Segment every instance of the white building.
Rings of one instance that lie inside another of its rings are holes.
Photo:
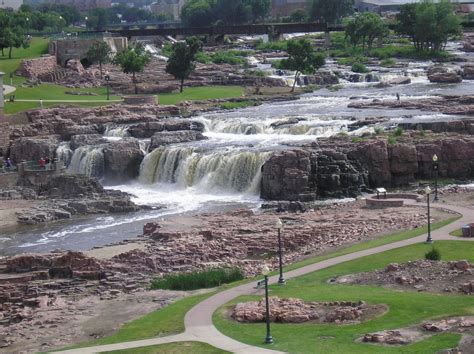
[[[14,10],[18,10],[23,3],[23,0],[0,0],[0,8],[3,9],[10,8]]]
[[[400,10],[400,6],[410,3],[420,2],[422,0],[355,0],[355,8],[359,11],[367,11],[380,13],[385,12],[396,12]],[[450,0],[454,4],[459,5],[460,9],[466,10],[467,9],[473,9],[474,5],[474,0]]]

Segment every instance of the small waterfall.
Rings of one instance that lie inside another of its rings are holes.
[[[109,137],[120,138],[129,137],[130,135],[128,131],[128,127],[126,126],[120,126],[108,125],[104,134],[105,137]]]
[[[70,164],[68,168],[68,172],[72,174],[82,174],[91,177],[103,177],[105,169],[104,164],[104,156],[102,147],[92,146],[83,146],[75,150],[70,162]]]
[[[254,134],[263,134],[267,132],[267,127],[262,123],[247,123],[240,121],[229,121],[218,119],[213,120],[209,119],[199,119],[203,123],[205,127],[205,131],[210,132],[215,132],[233,134],[251,135]]]
[[[56,156],[59,160],[63,162],[65,166],[68,166],[70,162],[73,155],[73,152],[70,147],[70,142],[61,142],[56,151]]]
[[[163,147],[155,150],[146,156],[141,166],[140,180],[145,183],[162,183],[175,184],[180,188],[197,187],[205,191],[217,191],[258,193],[261,167],[269,155],[269,152],[243,151],[238,150],[225,152],[219,151],[202,152],[195,148],[187,147]]]

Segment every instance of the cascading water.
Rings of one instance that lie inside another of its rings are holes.
[[[82,174],[91,177],[96,177],[101,178],[104,174],[104,156],[102,147],[92,146],[83,146],[75,150],[70,162],[68,169],[68,173],[75,174]]]
[[[56,156],[59,160],[63,162],[65,166],[68,166],[72,158],[73,154],[73,152],[70,147],[70,142],[62,142],[58,147],[56,151]]]
[[[260,169],[268,156],[269,152],[235,150],[222,152],[218,151],[203,152],[196,148],[188,147],[166,147],[157,149],[145,157],[141,167],[140,176],[140,181],[144,183],[159,183],[174,184],[179,188],[197,187],[200,191],[209,192],[216,192],[220,191],[240,193],[250,193],[255,194],[259,192]]]
[[[129,137],[130,135],[128,131],[128,127],[126,126],[118,126],[110,125],[106,127],[106,130],[104,134],[105,137],[120,138]]]

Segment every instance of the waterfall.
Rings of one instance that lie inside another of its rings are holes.
[[[104,134],[106,138],[107,137],[113,137],[118,138],[129,137],[130,135],[128,131],[128,127],[126,126],[120,126],[108,125]]]
[[[258,193],[260,178],[260,169],[270,153],[266,152],[236,150],[232,151],[215,151],[203,152],[196,148],[188,147],[163,147],[155,150],[146,156],[141,166],[140,180],[145,183],[163,183],[174,184],[181,188],[197,187],[205,191],[218,191],[237,192]]]
[[[70,142],[61,142],[56,151],[56,156],[59,160],[63,162],[65,166],[68,166],[70,162],[73,155],[73,152],[70,147]]]
[[[74,174],[82,174],[91,177],[102,177],[104,173],[104,156],[102,147],[92,146],[83,146],[75,150],[70,162],[70,164],[68,168],[68,172]]]

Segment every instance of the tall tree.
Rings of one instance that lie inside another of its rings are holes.
[[[310,4],[309,11],[309,15],[312,20],[322,21],[327,23],[332,24],[339,22],[345,16],[349,14],[353,11],[354,0],[313,0]]]
[[[195,69],[195,65],[196,55],[199,51],[201,47],[200,41],[196,38],[187,38],[186,42],[178,42],[173,45],[172,50],[171,56],[169,58],[166,68],[166,72],[172,75],[177,79],[180,80],[180,92],[183,92],[184,82]]]
[[[97,40],[93,43],[90,48],[86,54],[86,57],[90,63],[97,63],[99,64],[101,79],[103,74],[102,69],[102,65],[110,61],[111,53],[111,49],[109,45],[104,41]]]
[[[3,48],[9,48],[9,59],[13,58],[12,57],[12,52],[13,48],[19,48],[21,47],[26,48],[29,46],[29,42],[27,38],[26,33],[29,27],[29,19],[25,13],[19,12],[15,13],[10,11],[0,11],[0,40],[2,51],[3,53]]]
[[[251,0],[251,10],[253,18],[253,21],[256,22],[260,20],[264,20],[267,15],[269,14],[271,7],[271,0]]]
[[[181,17],[183,21],[187,26],[196,27],[200,27],[207,26],[214,21],[213,16],[213,8],[215,1],[210,2],[209,0],[188,0],[185,4],[182,9]]]
[[[151,54],[145,50],[145,46],[141,43],[137,42],[125,50],[117,54],[114,59],[114,64],[119,65],[124,73],[128,74],[132,74],[132,80],[134,84],[134,90],[135,94],[138,94],[138,90],[136,77],[136,73],[143,71],[146,65],[150,62],[151,58]]]
[[[374,13],[366,12],[358,15],[346,25],[346,36],[354,48],[361,43],[365,52],[366,46],[369,51],[372,49],[375,39],[386,37],[388,34],[388,28],[380,16]]]
[[[420,3],[403,5],[400,12],[397,16],[398,23],[396,30],[398,34],[405,35],[410,37],[417,51],[430,50],[434,52],[442,50],[449,39],[461,33],[461,26],[459,18],[455,15],[453,5],[447,0],[441,0],[438,4],[428,0],[425,0]]]
[[[294,83],[290,92],[294,92],[297,81],[301,74],[312,74],[325,64],[325,60],[324,55],[315,52],[310,41],[306,39],[300,39],[298,40],[290,40],[288,43],[288,47],[287,51],[289,58],[281,61],[281,66],[283,69],[295,71]]]

